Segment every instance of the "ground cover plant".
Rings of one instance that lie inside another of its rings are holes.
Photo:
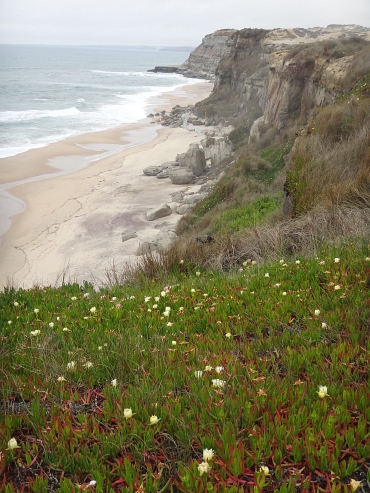
[[[325,246],[313,258],[298,257],[262,264],[246,257],[236,270],[225,274],[201,270],[192,262],[180,262],[167,285],[147,278],[139,286],[117,286],[95,292],[90,285],[67,284],[59,288],[40,287],[25,291],[10,289],[0,294],[1,357],[0,362],[0,490],[6,492],[75,492],[83,490],[102,492],[305,492],[370,491],[370,400],[369,375],[370,328],[370,251],[368,243],[346,243],[339,246]]]

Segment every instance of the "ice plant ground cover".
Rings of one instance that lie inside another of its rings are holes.
[[[347,245],[322,249],[318,257],[286,259],[262,266],[251,262],[226,275],[200,271],[198,267],[182,264],[167,287],[149,279],[145,288],[119,286],[94,293],[91,286],[66,285],[59,288],[36,288],[28,291],[10,289],[0,295],[0,385],[0,491],[45,492],[57,491],[138,492],[315,492],[370,491],[370,399],[369,376],[370,337],[370,254],[368,246]]]

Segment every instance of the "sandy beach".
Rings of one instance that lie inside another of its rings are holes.
[[[136,124],[78,136],[12,157],[0,159],[0,201],[2,225],[0,240],[0,287],[30,288],[36,285],[55,285],[62,280],[81,283],[85,281],[93,282],[104,277],[104,272],[114,263],[118,267],[128,261],[137,259],[136,252],[140,242],[149,241],[159,232],[154,226],[160,222],[176,222],[181,217],[174,213],[163,219],[150,222],[144,217],[147,211],[163,203],[171,204],[171,194],[192,186],[173,185],[168,179],[160,180],[142,174],[145,167],[174,160],[177,154],[186,151],[191,143],[198,142],[205,136],[200,132],[191,132],[181,128],[170,128],[151,123],[152,119],[148,118]],[[214,84],[203,82],[185,86],[152,101],[148,113],[164,109],[169,110],[177,104],[187,106],[207,97]],[[125,242],[121,242],[121,233],[134,228],[138,236]]]

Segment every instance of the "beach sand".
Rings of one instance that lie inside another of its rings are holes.
[[[38,149],[34,149],[17,156],[0,160],[3,213],[7,209],[11,219],[2,223],[10,226],[0,238],[0,287],[30,288],[36,285],[56,285],[61,282],[77,282],[81,284],[85,281],[97,283],[104,280],[104,272],[114,264],[118,268],[128,261],[137,259],[136,252],[140,243],[153,239],[159,232],[154,226],[163,221],[175,223],[181,217],[174,213],[162,219],[150,222],[144,217],[147,211],[163,203],[171,204],[171,193],[191,187],[174,185],[167,179],[163,180],[143,175],[143,168],[174,160],[177,154],[186,151],[191,143],[199,142],[205,135],[180,128],[161,127],[147,118],[138,124],[82,135]],[[164,109],[169,110],[177,104],[187,106],[207,97],[213,86],[210,82],[185,86],[154,100],[148,113]],[[138,236],[125,242],[121,242],[121,233],[134,228]]]

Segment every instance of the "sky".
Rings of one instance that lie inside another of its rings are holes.
[[[270,29],[280,27],[324,27],[329,24],[357,24],[370,27],[370,0],[198,0],[0,0],[0,43],[23,44],[92,45],[141,45],[164,46],[198,46],[205,35],[224,28],[261,28]]]

